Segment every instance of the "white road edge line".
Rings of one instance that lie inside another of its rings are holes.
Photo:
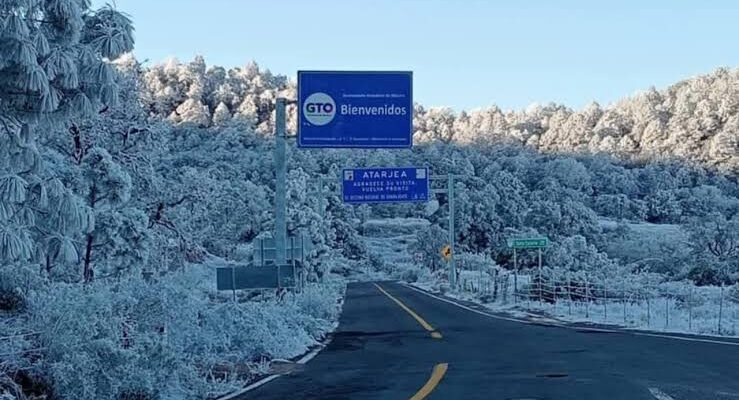
[[[260,387],[276,379],[285,374],[273,374],[265,377],[243,388],[217,398],[214,400],[230,400],[243,395],[248,392]],[[329,335],[326,340],[317,347],[297,360],[295,364],[305,364],[317,356],[331,341],[333,335]],[[332,332],[336,330],[338,326],[337,322],[332,330]]]
[[[660,389],[656,388],[648,388],[649,392],[658,400],[675,400],[674,398],[663,392]]]
[[[537,321],[532,321],[510,317],[505,317],[488,313],[475,309],[445,298],[440,297],[406,283],[400,283],[404,286],[413,290],[440,301],[448,303],[469,311],[492,318],[514,322],[533,325],[542,325],[558,327],[581,331],[608,333],[616,333],[629,334],[637,336],[642,336],[662,338],[676,340],[734,346],[739,346],[739,342],[724,341],[718,340],[677,336],[666,334],[643,332],[625,329],[623,330],[618,330],[577,326],[572,326],[565,324]]]

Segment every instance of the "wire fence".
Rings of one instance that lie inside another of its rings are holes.
[[[478,298],[481,302],[522,308],[529,311],[544,313],[563,320],[625,326],[630,328],[660,330],[710,335],[739,336],[737,325],[739,321],[739,290],[735,287],[700,287],[684,282],[669,282],[657,284],[644,284],[634,276],[599,278],[591,275],[564,273],[546,268],[539,271],[535,269],[516,274],[500,270],[484,271],[460,271],[459,289]]]

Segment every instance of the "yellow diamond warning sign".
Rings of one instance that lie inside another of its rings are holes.
[[[445,261],[449,261],[451,259],[452,253],[452,249],[450,245],[446,245],[442,247],[440,253],[442,257]]]

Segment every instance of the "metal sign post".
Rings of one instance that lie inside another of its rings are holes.
[[[517,292],[518,294],[517,287],[517,269],[518,271],[517,262],[517,252],[516,248],[513,248],[514,271],[514,303],[517,302]]]
[[[285,263],[286,257],[285,253],[287,228],[286,219],[286,129],[286,119],[285,115],[286,99],[282,98],[276,99],[275,126],[275,151],[274,155],[275,167],[275,177],[276,181],[275,190],[275,232],[274,236],[276,245],[276,264],[281,265]]]
[[[431,176],[430,179],[436,181],[446,181],[446,188],[440,188],[432,189],[431,192],[435,194],[447,194],[448,198],[449,213],[448,218],[448,236],[449,248],[448,271],[450,285],[452,289],[456,289],[457,283],[457,277],[455,261],[455,225],[454,221],[455,217],[454,192],[454,182],[456,177],[465,177],[462,175],[447,174],[446,176],[440,175]]]
[[[543,295],[542,256],[542,249],[547,247],[549,243],[548,237],[537,237],[535,238],[527,238],[511,239],[507,240],[507,246],[513,249],[514,271],[514,294],[517,290],[517,273],[518,269],[517,262],[517,249],[538,249],[538,269],[537,273],[538,277],[539,295],[539,301],[541,304]]]
[[[541,306],[543,294],[543,288],[542,267],[542,251],[540,246],[538,249],[538,271],[539,279],[538,277],[539,287],[539,302]]]
[[[455,243],[455,229],[454,222],[455,218],[454,211],[455,210],[454,203],[454,174],[448,174],[448,185],[447,192],[448,190],[449,213],[448,225],[449,243],[451,250],[451,254],[449,258],[449,266],[450,284],[453,289],[455,289],[457,285],[457,281],[455,259],[454,253],[455,253],[454,247]]]

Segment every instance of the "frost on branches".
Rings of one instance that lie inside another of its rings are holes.
[[[87,3],[70,0],[60,0],[52,2],[28,0],[3,1],[0,7],[0,115],[2,135],[0,139],[0,221],[0,261],[17,265],[40,264],[49,272],[58,264],[77,262],[79,234],[92,230],[93,221],[90,210],[49,171],[45,171],[34,136],[77,115],[90,115],[107,104],[116,104],[117,92],[113,67],[108,61],[133,48],[132,27],[128,18],[109,7],[93,12]]]

